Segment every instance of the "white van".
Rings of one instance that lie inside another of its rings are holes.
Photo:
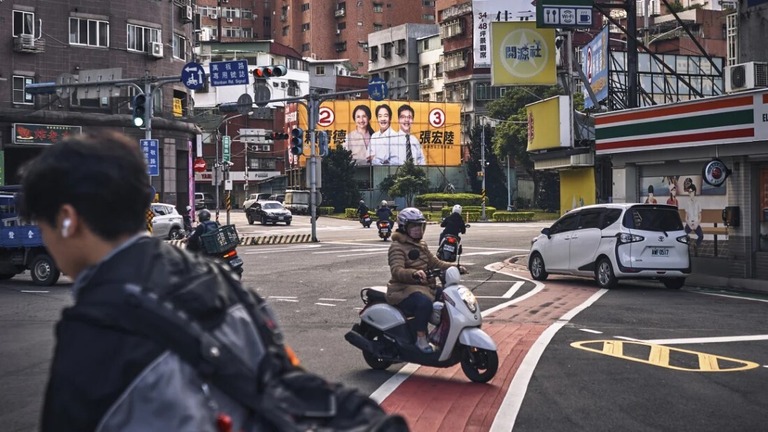
[[[308,214],[309,212],[310,191],[306,190],[285,190],[284,206],[296,214]]]

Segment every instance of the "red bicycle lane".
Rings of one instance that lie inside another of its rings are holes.
[[[492,312],[484,317],[483,328],[497,344],[499,360],[499,368],[494,378],[487,384],[474,383],[468,380],[458,364],[449,368],[419,367],[380,402],[385,411],[404,416],[412,431],[474,431],[511,430],[535,364],[554,333],[579,311],[591,304],[604,292],[597,289],[574,286],[558,281],[559,277],[554,277],[544,285],[539,285],[530,296],[515,303],[508,302],[506,307]]]

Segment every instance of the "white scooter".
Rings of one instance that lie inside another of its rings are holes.
[[[440,348],[432,353],[424,353],[415,345],[416,337],[406,318],[398,308],[387,304],[384,291],[366,287],[361,292],[361,298],[366,305],[360,313],[361,319],[344,337],[349,343],[362,350],[365,361],[373,369],[382,370],[397,362],[407,362],[436,367],[450,367],[460,362],[464,373],[471,381],[484,383],[493,378],[498,368],[498,357],[496,343],[481,329],[482,319],[479,306],[473,293],[460,283],[460,273],[458,268],[452,267],[445,272],[442,291],[438,293],[430,322],[436,326],[429,334],[429,340]],[[433,277],[441,270],[428,271],[428,276]]]

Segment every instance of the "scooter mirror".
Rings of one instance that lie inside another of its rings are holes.
[[[447,286],[457,284],[460,282],[460,272],[458,268],[454,266],[446,270],[445,275],[445,285]]]

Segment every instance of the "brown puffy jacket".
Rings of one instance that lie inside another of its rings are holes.
[[[387,286],[387,302],[392,305],[396,305],[413,293],[421,292],[430,298],[434,298],[434,289],[429,286],[419,284],[413,277],[414,272],[436,268],[447,269],[454,265],[448,262],[441,261],[430,252],[425,241],[416,241],[402,232],[395,232],[392,237],[392,241],[388,253],[388,260],[391,273],[391,278]]]

